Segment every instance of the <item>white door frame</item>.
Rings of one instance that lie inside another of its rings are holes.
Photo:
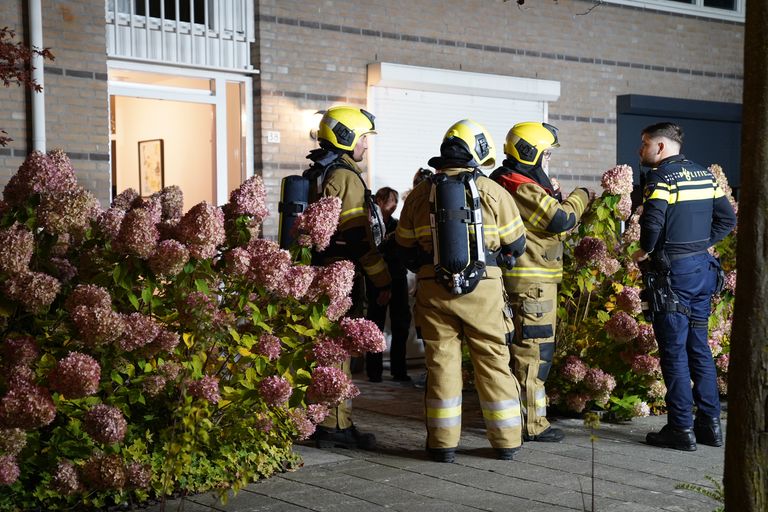
[[[209,79],[214,81],[213,90],[206,90],[176,87],[172,87],[117,81],[108,81],[108,96],[124,96],[138,98],[168,100],[213,105],[215,110],[216,153],[215,200],[217,205],[224,205],[228,200],[228,166],[226,149],[227,131],[226,82],[239,82],[245,85],[245,120],[241,120],[245,136],[244,161],[246,179],[254,174],[253,151],[253,127],[252,118],[253,106],[251,77],[242,74],[184,68],[123,61],[107,61],[108,70],[125,70],[160,73],[160,74]]]

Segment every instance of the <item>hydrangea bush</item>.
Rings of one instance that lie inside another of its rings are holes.
[[[557,346],[553,368],[547,384],[550,405],[562,411],[580,413],[588,409],[606,411],[611,418],[622,419],[665,412],[665,389],[661,373],[657,343],[651,325],[643,319],[639,294],[642,284],[641,272],[631,259],[631,255],[638,247],[640,228],[638,222],[642,206],[631,212],[632,169],[624,164],[605,171],[602,177],[603,196],[595,199],[577,230],[571,233],[565,243],[564,274],[558,311]],[[713,298],[712,313],[709,323],[709,341],[718,371],[718,381],[722,394],[726,394],[730,328],[735,294],[735,234],[731,234],[711,251],[720,258],[727,276],[723,294]],[[722,189],[736,207],[725,175],[719,165],[710,167]]]
[[[181,190],[171,186],[147,198],[127,189],[105,210],[78,184],[69,159],[62,151],[31,154],[6,186],[0,208],[0,456],[0,510],[77,509],[127,504],[177,493],[236,490],[254,480],[291,467],[300,462],[290,449],[294,440],[308,438],[332,406],[357,394],[357,388],[335,365],[353,353],[384,350],[384,336],[372,322],[342,317],[349,307],[354,266],[346,260],[322,268],[308,264],[312,247],[325,247],[336,226],[340,209],[338,199],[323,200],[306,212],[298,224],[299,245],[290,252],[256,235],[267,212],[265,188],[259,176],[250,179],[232,193],[228,204],[220,208],[203,202],[183,213]]]

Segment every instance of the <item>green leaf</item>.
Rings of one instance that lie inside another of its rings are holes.
[[[138,299],[135,294],[131,293],[133,292],[128,292],[128,299],[129,301],[137,311],[140,309],[140,305]]]
[[[152,298],[153,294],[153,290],[149,287],[145,287],[142,291],[141,295],[143,300],[144,304],[149,305],[150,305]]]
[[[201,279],[196,279],[195,282],[195,286],[197,291],[204,293],[209,293],[209,289],[208,284],[205,280]]]
[[[112,381],[120,385],[124,385],[124,380],[116,370],[112,370],[111,374],[110,372],[110,377]]]

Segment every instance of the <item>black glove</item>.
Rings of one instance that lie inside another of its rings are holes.
[[[516,258],[510,253],[499,253],[496,259],[497,261],[497,265],[501,267],[505,267],[509,269],[513,268],[516,263]]]

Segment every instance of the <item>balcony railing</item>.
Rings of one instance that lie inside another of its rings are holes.
[[[106,0],[107,50],[109,57],[124,58],[219,69],[251,70],[249,43],[254,42],[254,27],[255,23],[254,0]]]

